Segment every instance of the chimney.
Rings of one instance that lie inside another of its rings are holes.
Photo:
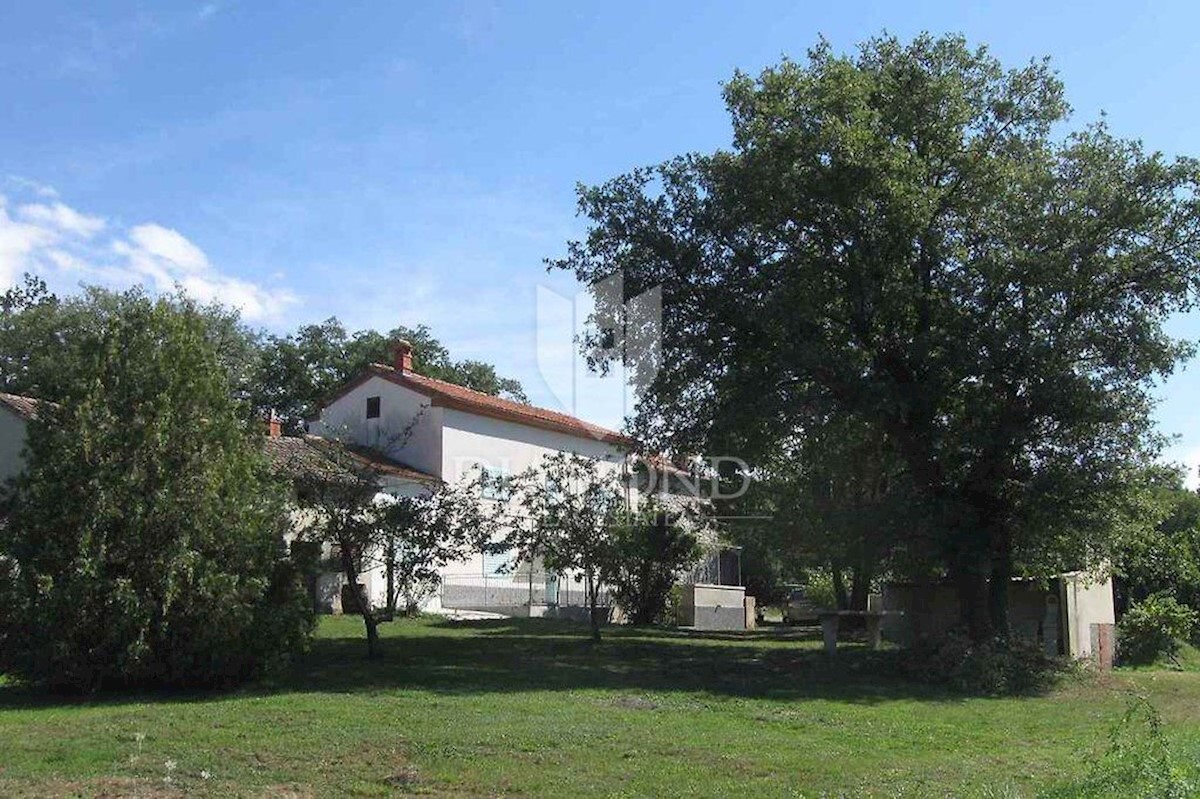
[[[272,409],[267,419],[268,431],[268,436],[271,438],[278,438],[282,435],[281,421],[273,409]]]
[[[401,339],[395,343],[393,365],[395,370],[402,373],[413,371],[412,358],[412,344],[406,340]]]

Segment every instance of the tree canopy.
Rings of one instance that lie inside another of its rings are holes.
[[[738,72],[723,89],[733,126],[732,148],[708,154],[689,154],[580,190],[580,208],[591,228],[556,264],[590,285],[619,272],[628,298],[660,286],[665,320],[661,363],[634,422],[642,439],[681,451],[727,452],[760,464],[834,413],[880,430],[894,448],[917,503],[928,550],[955,579],[971,635],[981,639],[1007,627],[1007,590],[1013,570],[1086,566],[1109,554],[1108,538],[1127,476],[1156,452],[1148,388],[1192,350],[1164,332],[1163,320],[1193,304],[1200,281],[1200,226],[1196,190],[1200,169],[1191,158],[1169,159],[1113,135],[1102,121],[1068,131],[1064,88],[1046,61],[1007,69],[983,48],[972,48],[961,38],[923,35],[908,43],[883,35],[847,56],[820,42],[803,62],[786,60],[754,77]]]
[[[455,360],[427,326],[397,327],[386,334],[368,329],[352,333],[335,317],[318,324],[303,325],[290,334],[272,335],[246,327],[236,311],[216,303],[202,306],[189,304],[205,327],[205,339],[215,348],[219,365],[228,376],[232,394],[262,416],[274,410],[293,431],[314,415],[333,390],[357,376],[372,362],[391,362],[394,342],[404,338],[414,345],[414,366],[419,373],[487,393],[527,402],[519,381],[499,376],[492,365],[476,360]],[[0,295],[0,390],[53,400],[67,391],[80,337],[94,332],[125,306],[130,296],[142,296],[142,291],[126,294],[95,286],[84,286],[80,294],[62,298],[50,292],[42,280],[27,274],[23,282]],[[183,295],[169,295],[168,301],[181,308],[187,302]]]
[[[330,393],[359,374],[372,362],[392,363],[394,342],[403,338],[413,345],[414,370],[423,375],[462,385],[487,394],[500,395],[523,402],[527,401],[519,381],[499,376],[492,365],[473,360],[455,360],[426,326],[399,327],[385,334],[370,329],[350,334],[339,320],[331,318],[319,324],[301,326],[293,334],[266,337],[260,353],[261,366],[256,375],[253,403],[260,408],[273,409],[294,426],[304,419],[313,416]]]
[[[187,300],[150,298],[135,291],[105,296],[107,312],[59,343],[72,354],[68,370],[54,390],[56,402],[42,403],[28,426],[26,467],[6,500],[8,515],[0,535],[0,669],[53,687],[89,690],[112,685],[219,685],[249,678],[303,648],[312,623],[299,575],[282,542],[287,521],[281,488],[272,478],[262,455],[259,426],[235,400],[211,332],[212,316]]]

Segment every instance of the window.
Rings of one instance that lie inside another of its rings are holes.
[[[381,399],[378,395],[373,397],[368,397],[366,401],[366,418],[371,419],[380,417],[381,403]]]
[[[502,469],[494,467],[483,467],[481,478],[481,496],[485,499],[507,501],[510,497],[510,481],[506,472]]]
[[[488,577],[497,577],[507,575],[511,553],[507,553],[484,552],[482,557],[483,563],[483,576]]]

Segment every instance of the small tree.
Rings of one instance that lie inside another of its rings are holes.
[[[405,613],[412,614],[441,584],[441,571],[448,563],[460,560],[487,546],[494,519],[485,513],[473,481],[458,485],[436,484],[420,495],[393,497],[384,505],[381,521],[386,535],[385,564],[389,576],[387,606],[388,613],[394,616],[399,601],[403,599]]]
[[[629,615],[630,622],[635,625],[653,624],[662,617],[671,591],[681,574],[696,562],[700,553],[697,538],[694,532],[698,520],[683,509],[673,510],[651,501],[623,524],[615,525],[612,556],[609,568],[616,601]]]
[[[1122,618],[1118,626],[1118,650],[1123,661],[1130,663],[1150,663],[1162,656],[1174,661],[1180,649],[1180,642],[1191,637],[1200,621],[1200,613],[1180,603],[1167,592],[1151,595],[1133,606]]]
[[[371,561],[386,543],[377,497],[380,493],[380,485],[375,470],[358,462],[336,442],[329,442],[319,450],[322,468],[308,468],[297,476],[297,495],[302,513],[302,521],[297,530],[297,540],[309,541],[329,546],[338,568],[345,579],[364,622],[369,658],[378,656],[378,626],[382,618],[372,609],[367,592],[358,578],[371,569]]]
[[[297,539],[328,545],[352,595],[358,612],[362,615],[370,658],[380,655],[378,625],[393,616],[399,593],[397,587],[411,598],[421,583],[436,585],[440,581],[439,568],[479,547],[487,538],[489,528],[471,486],[428,485],[418,496],[394,496],[384,493],[385,473],[378,463],[333,440],[310,441],[305,460],[290,470],[296,477],[302,519]],[[384,608],[374,608],[360,577],[382,564],[389,574],[388,596]]]
[[[73,355],[54,403],[43,403],[28,428],[27,467],[9,498],[11,513],[0,531],[0,560],[6,573],[0,583],[0,670],[57,688],[88,691],[111,685],[220,685],[249,678],[304,646],[312,623],[298,572],[283,548],[284,512],[281,487],[270,476],[244,410],[231,399],[229,377],[210,338],[204,310],[179,298],[151,300],[137,291],[112,296],[109,311],[90,328],[64,328],[62,335]]]
[[[574,572],[583,574],[592,641],[601,641],[599,595],[610,573],[618,526],[626,523],[626,504],[621,491],[619,472],[605,468],[600,462],[574,454],[556,453],[545,458],[540,467],[528,470],[511,479],[517,515],[506,545],[528,560],[541,556],[547,569],[560,573]]]

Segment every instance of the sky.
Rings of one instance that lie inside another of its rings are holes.
[[[885,30],[906,38],[923,31],[964,34],[1013,66],[1050,55],[1081,126],[1105,112],[1112,129],[1169,155],[1200,154],[1198,7],[1195,3],[1088,2],[925,3],[479,2],[394,3],[334,2],[61,3],[43,0],[0,7],[0,288],[32,270],[62,293],[85,283],[169,290],[178,284],[195,296],[237,306],[250,324],[277,333],[336,315],[353,329],[428,324],[456,357],[483,359],[522,381],[532,401],[616,425],[622,413],[593,386],[562,386],[569,366],[571,312],[542,313],[565,327],[558,350],[538,354],[538,295],[570,303],[580,289],[567,274],[546,272],[542,259],[563,255],[567,241],[585,231],[575,212],[575,185],[594,183],[681,153],[729,145],[729,124],[719,85],[738,69],[753,73],[787,55],[798,58],[822,35],[841,51]],[[1174,440],[1169,457],[1200,466],[1199,364],[1175,375],[1160,388],[1159,424]],[[1172,321],[1174,334],[1200,339],[1200,314]]]

